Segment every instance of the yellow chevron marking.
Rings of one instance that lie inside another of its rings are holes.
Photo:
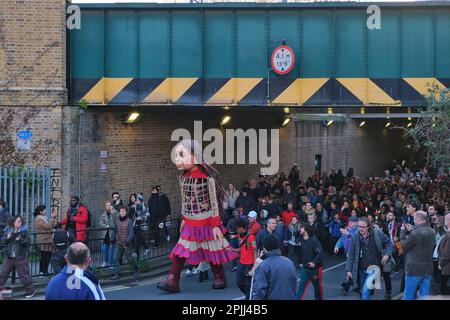
[[[105,92],[105,103],[107,103],[112,100],[113,100],[116,95],[125,88],[125,86],[129,84],[133,79],[134,78],[105,78],[105,86],[104,84]]]
[[[102,78],[83,96],[82,100],[84,100],[88,103],[93,104],[104,104],[104,85],[105,81],[103,80],[106,78]]]
[[[170,90],[171,96],[171,102],[173,103],[177,102],[180,98],[195,82],[198,78],[171,78],[171,92]]]
[[[143,102],[150,103],[165,103],[169,102],[170,82],[170,78],[167,78],[162,82],[150,93],[147,96],[143,101]]]
[[[444,89],[446,88],[438,79],[434,78],[402,78],[418,92],[423,95],[424,95],[428,94],[429,84],[433,84],[433,83],[437,85],[439,89]]]
[[[151,103],[166,103],[170,102],[175,103],[195,82],[199,78],[166,78],[163,82],[150,93],[144,100],[144,102]]]
[[[205,103],[208,104],[231,104],[235,102],[234,100],[235,82],[236,84],[235,78],[231,78]]]
[[[264,79],[262,78],[236,78],[236,102],[239,103],[256,85]]]
[[[300,78],[297,79],[279,95],[271,102],[274,104],[303,104],[327,82],[330,78]]]
[[[129,82],[133,80],[133,78],[103,78],[95,84],[86,94],[82,99],[86,100],[88,103],[97,104],[106,104],[113,99]]]
[[[263,78],[232,78],[214,94],[205,104],[232,104],[237,103],[245,97]]]
[[[385,92],[371,80],[367,78],[337,78],[338,81],[360,100],[364,105],[377,104],[381,104],[398,105],[402,103],[393,99]]]

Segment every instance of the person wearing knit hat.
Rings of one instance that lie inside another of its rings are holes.
[[[357,225],[360,218],[353,216],[349,218],[349,222],[346,228],[342,229],[340,229],[342,235],[341,236],[337,242],[334,248],[334,253],[337,254],[341,248],[343,248],[346,255],[350,246],[350,241],[353,235],[356,234],[357,229]]]

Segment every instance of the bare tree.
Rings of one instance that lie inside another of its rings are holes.
[[[429,84],[428,92],[425,96],[426,100],[426,108],[421,112],[422,116],[418,119],[412,129],[404,128],[406,137],[412,138],[414,142],[414,151],[422,153],[426,165],[431,169],[437,170],[450,168],[450,90],[445,88],[440,88],[435,84]]]
[[[19,71],[9,74],[6,69],[7,63],[7,57],[4,38],[4,22],[0,19],[0,49],[4,54],[0,56],[0,74],[3,78],[0,83],[0,165],[21,165],[33,163],[35,165],[40,166],[47,162],[56,148],[58,144],[54,139],[48,138],[35,139],[30,150],[22,151],[16,149],[15,140],[16,142],[15,134],[21,129],[30,129],[30,122],[45,110],[58,105],[57,97],[49,106],[36,106],[38,98],[45,94],[52,85],[58,74],[59,70],[57,69],[52,73],[48,79],[44,80],[45,85],[44,89],[32,94],[26,101],[21,101],[19,105],[5,104],[2,100],[2,95],[6,96],[15,94],[9,90],[10,85],[15,85],[19,79],[34,71],[35,66],[54,48],[59,44],[55,42],[47,45],[42,52],[35,52],[35,58],[29,64],[18,68]]]

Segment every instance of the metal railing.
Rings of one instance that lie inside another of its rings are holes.
[[[145,224],[135,227],[135,236],[132,246],[134,251],[138,257],[138,261],[148,261],[163,256],[168,255],[179,239],[180,219],[168,220],[164,229],[157,228],[152,230]],[[91,257],[91,262],[90,267],[93,269],[106,269],[112,267],[114,263],[112,265],[108,263],[104,264],[105,260],[101,248],[104,241],[103,234],[107,229],[96,229],[92,228],[87,230],[88,234],[86,243],[90,249]],[[41,249],[48,250],[53,248],[53,243],[38,243],[36,240],[38,235],[49,234],[54,234],[52,233],[28,233],[29,242],[27,258],[29,265],[30,273],[32,277],[36,277],[40,276],[40,269]],[[16,278],[15,269],[10,275],[11,282],[15,284]],[[0,257],[3,262],[4,257],[3,252],[4,245],[0,243]],[[159,237],[159,247],[155,246],[155,238]],[[46,272],[54,273],[50,264]],[[127,265],[128,263],[124,257],[120,264]]]
[[[47,217],[50,218],[51,198],[51,170],[49,167],[39,168],[33,168],[21,166],[12,166],[8,167],[0,165],[0,198],[4,200],[7,204],[9,214],[12,216],[19,214],[23,216],[24,222],[30,229],[34,231],[34,215],[32,214],[36,206],[43,204],[47,207]]]

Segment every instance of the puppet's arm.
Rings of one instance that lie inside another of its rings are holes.
[[[210,223],[212,227],[219,227],[221,224],[220,212],[219,209],[217,196],[216,189],[215,180],[212,178],[208,178],[208,182],[209,196],[211,208],[213,212],[211,217],[211,221]]]

